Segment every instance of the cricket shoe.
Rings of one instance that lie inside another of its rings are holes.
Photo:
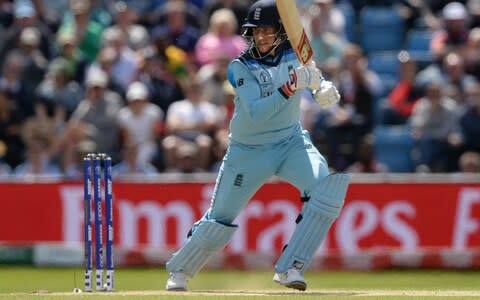
[[[170,275],[167,281],[166,286],[167,291],[187,291],[187,286],[189,278],[189,276],[184,273],[180,272],[173,272],[175,273],[170,273]]]
[[[297,269],[292,268],[282,273],[275,273],[273,280],[274,281],[289,288],[291,288],[302,291],[305,291],[307,286],[307,282]]]

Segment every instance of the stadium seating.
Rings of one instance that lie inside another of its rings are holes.
[[[430,43],[432,39],[434,33],[432,30],[418,29],[412,29],[407,32],[406,37],[406,50],[411,51],[424,51],[429,52],[430,47]]]
[[[380,75],[389,75],[393,77],[398,78],[399,61],[397,57],[398,55],[398,51],[385,51],[381,52],[374,52],[367,55],[369,69],[373,70],[375,72]]]
[[[353,43],[357,43],[358,42],[357,35],[358,37],[357,30],[357,24],[356,18],[355,11],[351,5],[347,3],[342,3],[338,5],[339,10],[342,12],[345,18],[345,34],[348,41]]]
[[[414,143],[409,127],[404,125],[393,126],[377,126],[374,130],[374,150],[376,159],[384,164],[388,167],[390,172],[413,172],[414,170],[413,164],[411,158],[411,154]]]
[[[360,44],[366,53],[376,51],[394,50],[402,48],[405,32],[405,21],[394,7],[390,6],[364,6],[360,12],[359,18],[360,38]]]
[[[407,32],[405,42],[405,48],[410,54],[413,59],[418,63],[421,68],[433,62],[434,59],[432,54],[430,51],[430,43],[433,37],[434,31],[430,30],[422,29],[412,29]]]
[[[397,51],[383,51],[379,52],[373,52],[367,55],[369,69],[375,72],[379,76],[382,81],[384,85],[384,92],[381,96],[386,96],[393,88],[398,81],[399,76],[398,73],[399,65],[399,61],[397,57],[398,53]]]

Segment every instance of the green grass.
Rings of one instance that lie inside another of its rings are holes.
[[[353,295],[355,299],[420,299],[430,298],[441,299],[480,299],[480,271],[423,271],[401,270],[370,272],[310,272],[306,274],[309,289],[303,293],[284,288],[272,282],[272,272],[229,271],[218,271],[204,270],[191,280],[189,286],[191,293],[168,293],[163,290],[168,273],[162,268],[140,269],[133,268],[116,270],[116,291],[112,293],[92,293],[72,294],[73,287],[83,288],[83,273],[82,269],[58,268],[7,267],[0,267],[0,299],[107,299],[249,299],[351,299]]]

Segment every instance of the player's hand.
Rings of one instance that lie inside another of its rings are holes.
[[[316,66],[315,62],[313,60],[310,64],[298,67],[290,74],[291,80],[293,77],[293,81],[294,89],[296,90],[304,88],[308,88],[312,90],[316,90],[320,88],[320,84],[322,76],[321,72]]]
[[[312,90],[316,90],[320,88],[321,78],[322,80],[322,74],[320,70],[316,66],[314,60],[310,64],[298,67],[290,72],[290,80],[285,83],[282,88],[288,96],[291,96],[296,90],[304,88],[308,88]]]
[[[338,91],[331,81],[323,81],[321,84],[320,89],[318,90],[314,93],[314,97],[316,101],[320,106],[321,108],[326,109],[339,102],[340,98],[340,95]]]

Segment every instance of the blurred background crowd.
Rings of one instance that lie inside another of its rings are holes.
[[[188,173],[217,171],[228,144],[228,124],[233,112],[234,90],[226,79],[226,68],[230,60],[240,54],[248,46],[241,34],[241,26],[252,1],[242,0],[0,0],[0,177],[35,175],[58,175],[68,179],[81,178],[83,156],[90,152],[103,152],[113,156],[113,176],[148,175],[170,172]],[[431,0],[297,0],[315,55],[315,60],[326,78],[334,82],[343,97],[339,105],[325,111],[321,111],[308,93],[302,95],[302,121],[333,170],[355,172],[480,172],[480,0],[453,1]]]

